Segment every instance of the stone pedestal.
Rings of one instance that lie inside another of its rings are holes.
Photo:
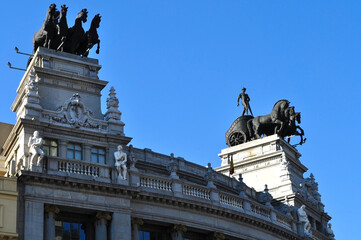
[[[219,155],[222,160],[221,168],[219,167],[214,170],[229,175],[230,161],[232,156],[235,170],[234,175],[242,174],[244,183],[250,187],[252,187],[257,191],[263,191],[266,183],[269,189],[269,193],[273,196],[274,199],[283,200],[287,196],[294,196],[300,184],[303,180],[303,173],[307,171],[307,168],[299,161],[300,153],[292,146],[276,135],[267,137],[224,149],[223,149]]]

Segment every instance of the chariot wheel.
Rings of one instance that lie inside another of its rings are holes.
[[[228,140],[229,140],[230,147],[231,146],[235,146],[246,142],[246,137],[245,133],[241,132],[235,132],[230,135]]]

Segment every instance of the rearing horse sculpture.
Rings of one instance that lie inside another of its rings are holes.
[[[33,39],[33,54],[34,54],[39,46],[44,46],[42,47],[50,48],[51,46],[51,42],[55,36],[56,32],[56,23],[57,19],[56,12],[56,6],[53,2],[49,7],[47,11],[46,17],[40,30],[34,34]]]
[[[267,115],[262,116],[258,116],[252,119],[247,122],[247,126],[251,136],[253,136],[258,139],[259,137],[260,139],[262,134],[266,135],[280,133],[284,130],[284,126],[287,122],[286,111],[289,106],[290,101],[286,100],[279,100],[274,106],[271,113]]]
[[[52,47],[51,48],[56,50],[60,50],[63,51],[64,43],[66,39],[67,33],[68,35],[68,26],[66,17],[68,8],[65,4],[61,6],[59,21],[56,25],[57,33],[53,41]]]
[[[96,14],[93,19],[91,23],[91,27],[89,29],[86,33],[87,38],[86,38],[84,42],[82,42],[77,50],[76,54],[81,55],[85,57],[87,57],[89,53],[89,51],[96,43],[97,45],[96,53],[99,54],[100,44],[100,42],[99,37],[97,32],[97,28],[99,28],[101,17],[99,14]]]
[[[84,30],[82,26],[82,21],[84,24],[87,20],[87,13],[88,15],[87,9],[82,9],[76,17],[74,26],[69,29],[68,34],[66,38],[67,38],[64,44],[64,52],[66,52],[76,54],[78,47],[79,49],[80,44],[86,40],[86,36]]]
[[[304,130],[298,125],[297,126],[296,122],[300,124],[301,122],[301,113],[299,112],[294,112],[294,107],[292,107],[293,109],[290,114],[289,119],[289,123],[286,128],[282,137],[294,135],[296,136],[300,136],[300,142],[297,144],[301,145],[306,142],[306,137],[305,139],[303,138],[304,134]],[[290,143],[290,138],[291,140],[290,136],[288,139],[288,143]],[[298,131],[296,130],[300,130],[300,132]]]

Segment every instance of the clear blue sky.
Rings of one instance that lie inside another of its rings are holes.
[[[361,1],[200,1],[87,1],[55,1],[58,7],[64,3],[69,6],[68,23],[71,27],[76,15],[83,7],[89,10],[89,20],[83,27],[88,30],[92,17],[98,12],[103,16],[99,32],[101,43],[100,55],[96,55],[94,48],[89,55],[98,59],[103,67],[99,73],[100,79],[109,81],[109,85],[103,91],[103,112],[105,112],[105,102],[110,86],[114,86],[117,91],[127,136],[133,137],[132,144],[139,148],[150,148],[155,151],[167,154],[173,153],[195,163],[205,165],[210,161],[215,168],[221,164],[217,155],[225,146],[224,133],[243,109],[235,107],[237,96],[244,85],[251,98],[251,107],[255,115],[268,114],[277,100],[288,99],[302,114],[302,125],[308,141],[297,149],[302,153],[301,162],[309,168],[305,178],[312,172],[319,183],[319,188],[326,211],[333,217],[332,221],[337,240],[361,239],[359,224],[361,194],[359,189],[361,181],[360,167],[361,105]],[[0,52],[1,96],[0,122],[15,123],[15,116],[10,109],[23,72],[8,69],[6,62],[10,61],[15,67],[25,67],[28,58],[15,54],[14,46],[25,52],[32,52],[32,37],[42,24],[50,1],[8,1],[2,4]]]

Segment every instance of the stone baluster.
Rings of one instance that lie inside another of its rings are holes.
[[[105,212],[97,212],[96,217],[96,230],[95,228],[96,236],[96,240],[108,239],[107,238],[107,221],[111,220],[111,216],[109,213]]]
[[[57,206],[53,205],[45,205],[46,218],[45,223],[45,229],[44,233],[45,235],[45,239],[54,239],[55,237],[55,214],[57,214],[59,213],[59,209]]]
[[[132,240],[139,240],[139,226],[142,226],[144,223],[142,219],[140,218],[132,218]]]
[[[172,240],[183,240],[183,235],[186,231],[187,233],[187,227],[184,225],[179,224],[175,224],[171,230],[171,234]]]

